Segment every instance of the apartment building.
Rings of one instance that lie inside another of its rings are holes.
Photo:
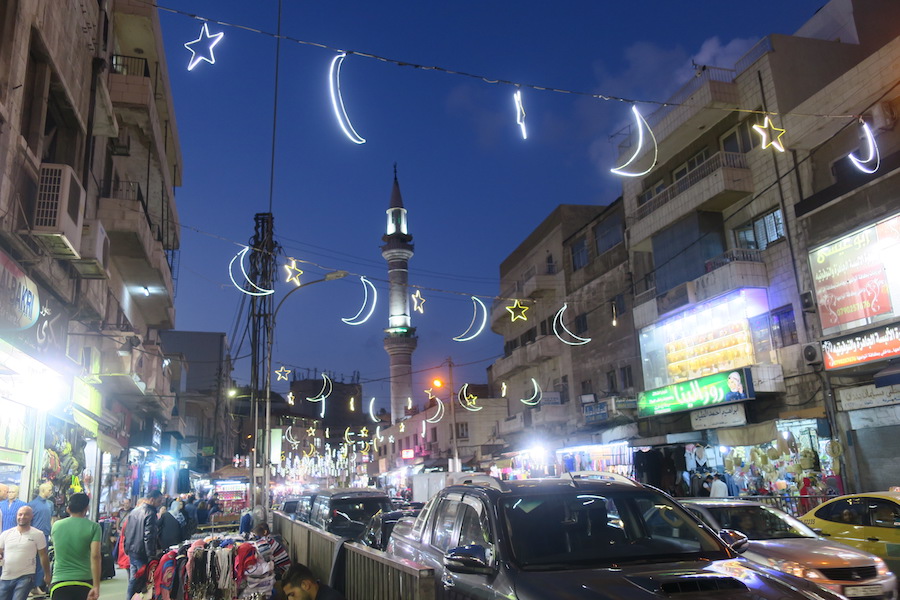
[[[13,432],[22,423],[29,425],[24,434],[4,437],[4,460],[22,468],[14,474],[29,492],[43,479],[55,479],[63,493],[70,493],[72,478],[89,474],[98,493],[101,480],[120,493],[137,477],[143,484],[159,478],[159,464],[146,458],[177,453],[176,435],[165,435],[174,404],[159,331],[174,328],[174,277],[180,234],[173,190],[181,181],[181,159],[158,15],[152,4],[136,1],[89,1],[14,0],[0,5],[0,248],[4,286],[2,342],[8,376],[3,378],[3,428]],[[139,450],[130,457],[138,472],[132,470],[123,448]],[[51,455],[70,458],[58,470]],[[113,495],[103,495],[111,506],[119,500]]]

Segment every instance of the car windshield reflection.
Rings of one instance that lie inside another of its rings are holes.
[[[795,538],[816,538],[816,534],[808,527],[793,517],[780,511],[764,506],[745,506],[709,507],[707,509],[722,528],[732,529],[742,532],[751,540],[765,540]]]
[[[660,495],[644,490],[611,492],[606,495],[573,491],[558,494],[504,497],[501,506],[504,523],[512,548],[513,558],[520,567],[527,569],[564,569],[576,566],[601,566],[615,564],[685,560],[703,558],[712,559],[729,558],[729,552],[718,540],[701,527],[678,506]]]

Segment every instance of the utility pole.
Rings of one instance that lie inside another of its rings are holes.
[[[459,456],[458,439],[458,432],[455,407],[456,405],[453,378],[453,362],[452,357],[447,357],[448,371],[448,384],[450,395],[448,399],[451,409],[452,444],[453,454],[453,464],[452,468],[448,468],[449,472],[462,472]]]

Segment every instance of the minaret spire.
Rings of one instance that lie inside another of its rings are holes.
[[[411,324],[408,288],[408,262],[414,253],[412,238],[408,231],[407,212],[404,206],[397,176],[397,166],[395,162],[394,167],[394,181],[387,216],[387,229],[383,239],[382,254],[388,264],[389,286],[389,319],[384,346],[390,358],[391,388],[391,418],[394,423],[403,418],[408,400],[412,397],[411,356],[417,345],[415,329]]]

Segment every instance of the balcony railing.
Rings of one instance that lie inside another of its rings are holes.
[[[659,193],[651,197],[643,204],[639,206],[635,215],[638,219],[642,219],[664,205],[677,196],[724,167],[747,169],[748,165],[745,154],[741,153],[720,152],[712,156]]]
[[[146,77],[150,78],[150,71],[148,62],[145,58],[120,55],[112,55],[111,62],[110,72],[119,75],[125,75]]]
[[[761,251],[753,249],[734,248],[729,250],[721,255],[706,261],[705,266],[705,271],[709,273],[718,269],[732,262],[753,262],[760,263],[764,262]]]

